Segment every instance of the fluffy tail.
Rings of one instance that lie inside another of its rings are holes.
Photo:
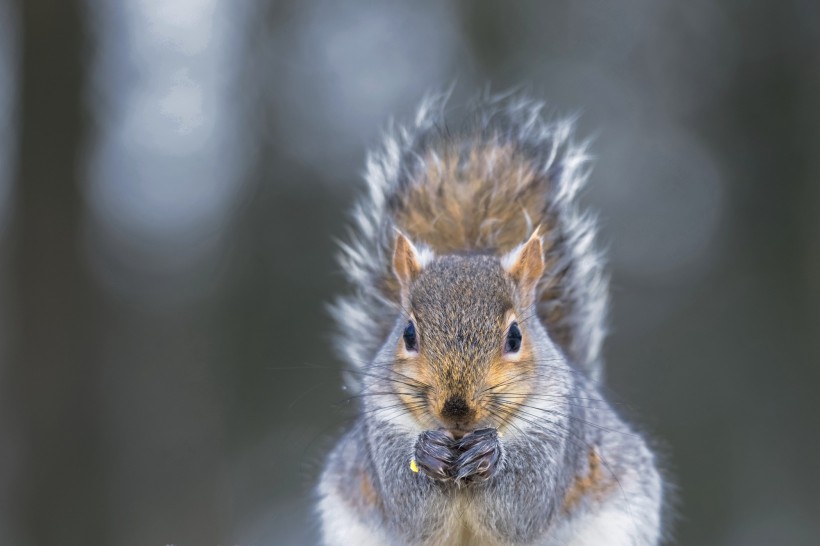
[[[394,227],[440,254],[476,251],[505,253],[526,240],[538,224],[543,225],[546,272],[539,285],[538,313],[548,332],[575,366],[596,380],[601,374],[600,350],[605,333],[608,282],[602,272],[602,256],[594,247],[595,226],[592,217],[579,211],[577,197],[586,180],[589,162],[584,147],[571,142],[572,121],[546,122],[541,115],[542,104],[519,98],[484,98],[469,109],[467,128],[452,135],[444,123],[445,96],[425,100],[411,125],[391,130],[380,151],[368,155],[366,173],[367,191],[354,208],[350,241],[342,246],[340,263],[354,291],[336,302],[332,309],[339,326],[338,345],[348,362],[358,369],[373,359],[395,320],[399,296],[391,268]]]

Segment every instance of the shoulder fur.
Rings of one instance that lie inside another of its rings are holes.
[[[411,125],[390,130],[380,150],[368,155],[365,178],[368,188],[354,208],[350,241],[343,245],[339,261],[354,291],[336,302],[331,310],[339,324],[338,346],[353,367],[362,367],[374,357],[397,316],[398,290],[390,268],[394,227],[438,254],[476,251],[502,253],[525,241],[539,223],[543,226],[546,272],[538,287],[538,312],[549,333],[576,366],[595,379],[601,375],[600,351],[605,334],[608,283],[602,272],[602,255],[594,248],[595,222],[578,208],[577,199],[589,173],[586,146],[572,143],[572,120],[547,121],[541,116],[542,104],[522,98],[483,98],[469,109],[471,121],[462,131],[450,132],[444,120],[445,96],[425,99]]]

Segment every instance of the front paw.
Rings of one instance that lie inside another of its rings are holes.
[[[502,448],[496,429],[489,428],[477,430],[463,437],[456,443],[455,448],[460,453],[453,466],[452,476],[458,485],[483,482],[491,478],[497,471],[500,466],[502,452]]]
[[[418,471],[438,481],[448,481],[452,479],[452,469],[455,458],[452,448],[453,439],[440,431],[430,430],[420,434],[416,444],[414,461]]]

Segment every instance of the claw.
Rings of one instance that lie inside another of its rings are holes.
[[[456,469],[454,478],[458,485],[485,481],[491,477],[496,469],[500,458],[500,447],[497,433],[495,429],[480,429],[462,438],[455,446],[461,453],[454,465]]]
[[[452,444],[452,439],[445,434],[439,431],[426,431],[420,435],[416,445],[415,458],[416,467],[427,475],[435,479],[443,481],[451,479],[451,469],[455,458],[451,448]]]

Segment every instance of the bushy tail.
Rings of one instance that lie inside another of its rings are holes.
[[[380,150],[369,155],[366,170],[367,191],[354,208],[350,241],[342,246],[340,262],[354,291],[336,302],[332,309],[339,326],[338,346],[355,369],[372,360],[396,318],[399,295],[390,265],[396,228],[439,254],[475,251],[505,253],[526,240],[537,225],[543,225],[546,272],[539,285],[538,313],[548,332],[576,367],[597,379],[601,373],[600,351],[605,332],[608,286],[602,271],[602,257],[594,247],[595,225],[591,217],[579,211],[576,199],[588,176],[588,158],[583,145],[572,144],[572,121],[547,122],[541,117],[542,104],[519,98],[483,98],[470,107],[465,129],[451,134],[444,121],[445,96],[425,100],[411,125],[391,130]]]

